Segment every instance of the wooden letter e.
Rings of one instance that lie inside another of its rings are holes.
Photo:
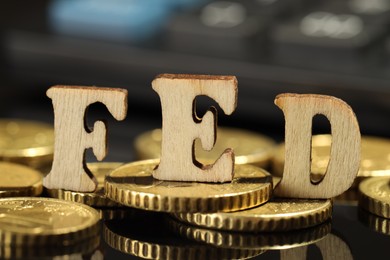
[[[195,159],[194,143],[195,139],[200,138],[203,149],[211,150],[215,143],[216,137],[216,110],[213,106],[201,119],[197,117],[195,111],[195,97],[201,95],[205,95],[211,98],[217,102],[226,114],[230,114],[235,110],[237,102],[237,79],[233,76],[182,75],[164,74],[156,77],[152,84],[153,89],[157,92],[161,100],[162,114],[162,146],[160,163],[157,169],[153,173],[153,177],[161,180],[184,181],[215,182],[222,182],[231,181],[233,177],[234,159],[234,155],[232,149],[226,149],[217,161],[211,165],[203,165]]]

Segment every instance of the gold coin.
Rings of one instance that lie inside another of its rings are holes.
[[[222,248],[212,247],[192,241],[181,238],[177,236],[168,229],[164,215],[147,212],[150,214],[142,214],[137,217],[126,220],[114,221],[105,221],[103,228],[104,239],[109,246],[124,253],[146,259],[237,259],[242,259],[256,256],[264,252],[263,250]]]
[[[258,207],[240,211],[232,212],[221,212],[209,214],[197,213],[177,213],[173,215],[180,220],[191,224],[208,228],[233,231],[259,232],[262,231],[284,231],[309,227],[317,225],[327,220],[331,216],[332,206],[331,200],[314,200],[292,199],[275,199]]]
[[[81,203],[91,206],[96,207],[117,207],[122,206],[117,203],[106,197],[104,190],[104,184],[105,176],[115,169],[122,165],[124,163],[112,162],[99,162],[97,163],[88,163],[87,166],[93,174],[97,180],[98,184],[97,190],[94,192],[80,192],[70,191],[58,189],[47,189],[48,194],[52,197],[65,200]]]
[[[255,249],[260,250],[276,250],[285,249],[304,246],[315,243],[325,237],[331,230],[331,225],[330,220],[314,227],[285,232],[267,232],[259,234],[244,232],[239,232],[215,230],[188,225],[171,219],[169,222],[169,228],[174,232],[185,238],[218,247],[227,248]]]
[[[252,164],[263,168],[267,167],[273,154],[273,150],[275,146],[275,142],[270,138],[260,134],[240,129],[219,127],[217,130],[217,139],[215,145],[211,151],[207,151],[202,148],[200,140],[196,140],[195,145],[195,154],[199,161],[203,163],[208,163],[211,161],[216,161],[224,151],[227,148],[233,148],[235,155],[235,164]],[[160,158],[161,150],[161,129],[156,129],[142,134],[136,138],[134,143],[136,152],[140,160],[149,159],[155,159]]]
[[[54,245],[65,246],[78,243],[80,240],[90,238],[97,235],[99,230],[99,213],[94,209],[88,206],[82,204],[55,199],[45,198],[18,197],[12,198],[0,199],[0,244],[16,246],[20,245],[27,246]]]
[[[41,194],[43,188],[42,183],[43,177],[41,173],[33,169],[26,166],[7,162],[0,162],[0,198],[6,197],[27,196],[37,196]]]
[[[360,183],[359,188],[360,195],[359,200],[359,206],[367,210],[372,213],[385,218],[390,218],[390,177],[377,177],[373,178],[369,178]]]
[[[361,222],[372,230],[385,235],[390,235],[390,219],[384,218],[377,216],[359,208],[358,213],[358,218]]]
[[[175,212],[208,212],[231,211],[240,210],[260,205],[265,202],[270,198],[272,190],[272,179],[269,173],[255,166],[249,165],[235,165],[235,176],[231,183],[207,183],[157,180],[152,177],[153,170],[158,164],[158,160],[147,160],[127,164],[111,172],[106,178],[105,190],[107,197],[124,205],[137,208],[154,211]]]
[[[25,164],[35,168],[48,163],[52,160],[54,149],[54,130],[52,126],[47,124],[37,122],[15,119],[6,120],[0,120],[0,157],[2,160]]]

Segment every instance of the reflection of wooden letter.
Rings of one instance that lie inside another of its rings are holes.
[[[153,176],[158,179],[165,180],[190,181],[213,182],[220,182],[231,181],[233,176],[234,156],[232,149],[226,149],[219,159],[212,165],[204,166],[195,160],[194,149],[194,143],[195,139],[200,138],[203,149],[211,150],[215,143],[216,137],[216,122],[215,115],[216,111],[213,106],[204,116],[202,120],[195,115],[195,97],[201,95],[205,95],[215,100],[220,106],[226,114],[230,114],[235,110],[237,102],[237,81],[235,77],[231,76],[180,75],[163,74],[158,76],[152,83],[153,89],[159,94],[161,102],[163,119],[161,160],[158,168],[154,171]]]
[[[346,103],[339,99],[329,96],[315,95],[281,94],[276,97],[275,104],[282,109],[285,117],[285,161],[283,177],[275,192],[277,196],[285,197],[304,198],[330,198],[339,195],[351,186],[358,172],[360,159],[360,133],[358,124],[355,116],[352,110]],[[332,141],[330,159],[325,175],[322,181],[318,183],[312,183],[310,179],[311,151],[312,119],[315,114],[322,114],[326,116],[331,123]]]
[[[90,192],[95,190],[97,184],[92,175],[86,166],[84,157],[85,149],[92,148],[94,153],[98,160],[102,160],[105,156],[107,151],[106,144],[106,127],[103,121],[98,121],[94,123],[93,131],[86,129],[85,118],[86,109],[91,104],[99,102],[104,103],[115,119],[122,120],[126,117],[127,109],[127,91],[123,89],[88,87],[78,87],[56,86],[51,88],[47,91],[47,95],[52,99],[55,118],[54,122],[55,132],[54,157],[51,172],[44,178],[43,182],[45,187],[51,189],[62,189],[85,192]]]

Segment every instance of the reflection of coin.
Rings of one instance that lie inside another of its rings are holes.
[[[178,213],[173,215],[180,220],[192,224],[208,228],[235,231],[260,232],[261,231],[284,231],[309,227],[317,225],[328,219],[331,215],[332,204],[331,200],[313,200],[291,199],[276,199],[258,207],[240,211],[232,212],[206,214],[198,213]]]
[[[358,177],[387,176],[390,176],[390,140],[382,138],[367,136],[362,136],[361,145],[361,162],[358,174]],[[330,156],[331,139],[331,135],[314,135],[312,138],[312,165],[311,172],[314,174],[324,174],[326,171]],[[284,143],[275,150],[275,154],[273,160],[273,172],[279,176],[283,174],[284,160]]]
[[[358,213],[358,218],[360,221],[371,229],[377,232],[381,233],[385,235],[390,235],[390,219],[384,218],[377,216],[359,208]]]
[[[255,133],[241,129],[227,128],[221,127],[217,129],[217,139],[215,145],[211,151],[206,151],[202,148],[200,140],[196,140],[195,145],[195,155],[198,160],[203,163],[209,163],[217,160],[226,148],[233,148],[235,155],[235,164],[252,164],[261,167],[267,167],[270,160],[276,143],[270,138],[257,133]],[[161,129],[155,129],[155,130],[144,133],[137,137],[134,144],[139,159],[154,159],[160,157],[161,149]]]
[[[5,197],[28,196],[37,196],[41,194],[43,188],[42,185],[42,174],[35,170],[25,166],[17,164],[5,162],[0,162],[0,197]]]
[[[48,163],[53,159],[54,143],[54,131],[52,126],[45,124],[36,122],[12,119],[14,120],[0,120],[0,157],[2,160],[15,162],[17,163],[26,164],[33,167],[38,167]]]
[[[89,256],[97,249],[100,244],[100,235],[95,236],[90,238],[77,241],[77,243],[70,245],[50,246],[44,245],[34,246],[18,245],[15,246],[11,244],[0,245],[0,258],[3,259],[85,259],[83,258],[90,259]]]
[[[165,216],[160,213],[150,212],[146,212],[149,214],[143,214],[129,220],[111,221],[106,221],[103,228],[104,238],[108,245],[119,251],[139,257],[149,259],[239,259],[253,257],[264,252],[260,250],[220,248],[212,247],[181,238],[170,232],[165,223]]]
[[[359,206],[367,210],[372,213],[386,218],[390,218],[390,177],[376,177],[374,178],[370,178],[363,181],[359,186],[360,197],[359,200]]]
[[[125,219],[133,217],[138,214],[143,214],[144,211],[139,209],[128,207],[123,207],[119,208],[102,208],[96,209],[99,211],[101,219],[108,220],[114,220]]]
[[[236,165],[235,170],[235,176],[231,183],[210,183],[188,182],[163,181],[152,178],[152,171],[158,165],[158,160],[147,160],[127,164],[115,170],[110,174],[106,178],[105,190],[108,197],[124,205],[154,211],[177,212],[207,212],[230,211],[240,210],[260,205],[268,200],[272,191],[272,178],[268,173],[260,168],[249,165]]]
[[[121,205],[109,199],[105,196],[104,187],[104,182],[105,176],[115,169],[122,165],[122,163],[112,162],[105,162],[103,163],[89,163],[87,166],[96,178],[98,182],[98,186],[96,192],[77,192],[64,190],[54,189],[48,189],[48,194],[52,197],[65,200],[82,203],[90,206],[99,207],[117,207]]]
[[[227,248],[255,249],[260,250],[273,250],[284,249],[308,245],[316,242],[328,234],[331,230],[330,220],[320,225],[313,227],[299,230],[284,232],[270,232],[254,234],[255,233],[240,232],[224,231],[202,228],[185,224],[171,219],[169,222],[169,226],[172,231],[186,238],[218,247]]]
[[[0,244],[4,244],[30,246],[54,244],[57,245],[68,245],[76,243],[82,239],[86,239],[92,237],[98,233],[99,212],[85,205],[56,199],[40,198],[19,197],[13,198],[0,199]]]

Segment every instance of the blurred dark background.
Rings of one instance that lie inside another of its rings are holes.
[[[161,126],[161,110],[158,95],[151,89],[151,82],[158,73],[170,73],[229,74],[237,76],[239,83],[238,107],[232,116],[224,116],[219,108],[219,124],[239,127],[267,134],[279,141],[283,141],[284,129],[283,113],[272,103],[276,95],[285,92],[325,94],[338,97],[350,104],[358,118],[363,134],[390,136],[390,0],[248,0],[226,1],[194,0],[116,0],[112,1],[96,0],[37,0],[33,1],[3,1],[0,10],[0,116],[5,117],[18,117],[52,122],[53,116],[51,102],[44,93],[51,85],[91,85],[126,88],[129,92],[129,107],[128,116],[124,123],[110,121],[110,126],[113,130],[112,151],[109,158],[121,160],[132,160],[132,154],[125,154],[137,133]],[[329,123],[322,118],[315,122],[313,133],[329,131]],[[94,105],[90,111],[99,111],[95,117],[111,118],[102,105]],[[200,98],[199,114],[203,113],[207,107],[216,103],[206,98]],[[91,124],[96,113],[91,112]]]

